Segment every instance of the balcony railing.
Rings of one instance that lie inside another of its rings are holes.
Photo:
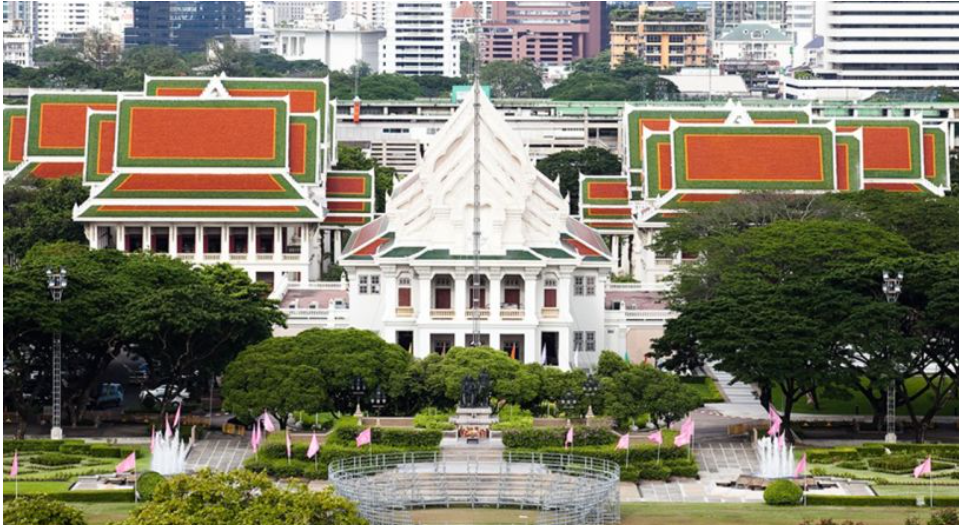
[[[409,318],[414,316],[414,308],[409,306],[401,306],[396,308],[396,316],[399,317]]]
[[[447,320],[452,320],[455,316],[455,310],[451,309],[431,309],[430,314],[432,319]]]
[[[178,253],[176,256],[177,259],[184,260],[193,260],[196,256],[196,254],[192,253]]]
[[[216,261],[220,260],[221,256],[221,254],[217,253],[205,253],[203,256],[203,260],[210,261]]]
[[[559,309],[555,307],[545,307],[541,309],[541,318],[559,318]]]
[[[512,308],[510,309],[505,309],[501,310],[500,314],[501,320],[522,320],[525,316],[525,310]]]

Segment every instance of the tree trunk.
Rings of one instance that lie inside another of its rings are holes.
[[[794,396],[790,395],[785,395],[784,408],[782,418],[782,431],[786,437],[786,441],[792,442],[793,440],[791,434],[791,418],[794,402]]]

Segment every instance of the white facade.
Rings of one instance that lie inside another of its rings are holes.
[[[378,71],[378,55],[380,44],[386,33],[384,29],[365,28],[355,23],[356,19],[352,15],[335,22],[326,28],[280,28],[276,30],[276,53],[288,60],[321,60],[332,70],[344,72],[358,62],[364,62],[369,65],[374,73]]]
[[[90,29],[95,29],[117,35],[122,38],[124,27],[132,23],[132,10],[123,2],[113,1],[109,2],[95,1],[72,2],[38,1],[36,5],[36,20],[37,40],[39,45],[51,43],[62,33],[69,34],[82,33]]]
[[[474,307],[478,317],[482,344],[506,350],[527,363],[545,362],[565,369],[595,364],[602,349],[624,350],[625,336],[617,340],[615,327],[607,338],[606,288],[613,265],[610,252],[597,233],[569,217],[568,203],[554,183],[537,171],[524,150],[522,140],[482,94],[478,114],[474,112],[472,91],[439,133],[417,170],[395,186],[383,216],[353,234],[340,262],[348,274],[348,325],[375,331],[385,339],[411,348],[417,357],[472,343]],[[480,278],[474,294],[473,227],[477,215],[480,233]],[[474,206],[474,129],[479,129],[479,170],[480,184],[479,209]]]
[[[404,2],[389,3],[386,7],[384,21],[387,33],[381,44],[379,72],[416,76],[421,75],[439,75],[455,77],[460,73],[459,42],[453,39],[452,20],[453,4],[448,1],[408,1]]]
[[[245,5],[246,27],[253,29],[253,34],[257,41],[257,50],[266,53],[276,53],[276,39],[275,30],[276,22],[275,18],[276,10],[276,2],[260,0],[245,1]]]
[[[736,26],[715,42],[720,61],[769,62],[777,62],[780,67],[789,66],[792,60],[790,51],[793,46],[792,39],[777,27],[765,22],[748,22]]]
[[[785,2],[785,19],[783,29],[792,39],[793,52],[791,65],[794,67],[802,64],[803,55],[802,50],[814,37],[816,33],[816,2],[812,1],[799,0]]]
[[[347,16],[352,15],[357,17],[361,17],[367,21],[371,27],[382,28],[385,26],[385,20],[386,2],[380,1],[347,1],[342,3],[342,15]]]
[[[3,59],[4,63],[12,63],[22,67],[33,67],[33,40],[32,36],[26,33],[9,33],[5,32],[3,36]]]
[[[899,88],[920,88],[943,86],[959,89],[959,2],[895,2],[887,3],[830,1],[821,4],[823,25],[821,32],[824,38],[822,67],[813,71],[817,78],[805,80],[784,78],[784,92],[789,98],[810,99],[865,99],[878,91]]]

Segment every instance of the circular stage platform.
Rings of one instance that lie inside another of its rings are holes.
[[[582,456],[559,454],[520,453],[504,451],[468,451],[460,449],[433,453],[384,454],[346,458],[330,464],[329,479],[338,494],[356,502],[360,513],[373,525],[410,525],[414,523],[413,510],[433,508],[458,508],[463,514],[460,523],[469,523],[470,509],[484,507],[529,509],[535,512],[535,523],[546,525],[603,525],[620,523],[618,488],[620,469],[614,462]]]

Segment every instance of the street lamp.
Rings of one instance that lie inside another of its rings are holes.
[[[352,383],[352,392],[357,400],[356,410],[354,416],[358,418],[362,417],[361,405],[360,404],[362,398],[365,394],[367,390],[367,387],[364,380],[361,376],[355,376]]]
[[[567,390],[559,400],[559,403],[563,410],[567,415],[567,426],[571,425],[570,424],[570,411],[576,407],[578,400],[572,390]]]
[[[887,388],[886,431],[885,442],[890,443],[897,442],[896,429],[896,378],[893,376]],[[896,303],[901,293],[901,285],[903,278],[903,272],[898,272],[894,275],[888,271],[884,271],[883,276],[882,291],[888,303]]]
[[[378,385],[372,395],[371,403],[379,416],[381,411],[387,403],[387,398],[385,394],[382,390],[380,386]]]
[[[598,392],[600,388],[600,384],[590,371],[583,387],[584,394],[589,402],[586,417],[588,419],[594,417],[592,406],[592,401],[594,397]]]
[[[51,439],[56,440],[64,439],[61,424],[62,371],[61,329],[59,325],[53,335],[53,363],[52,396]],[[47,285],[54,303],[59,304],[62,298],[63,291],[67,285],[67,271],[62,266],[59,271],[55,273],[50,269],[46,268]]]

